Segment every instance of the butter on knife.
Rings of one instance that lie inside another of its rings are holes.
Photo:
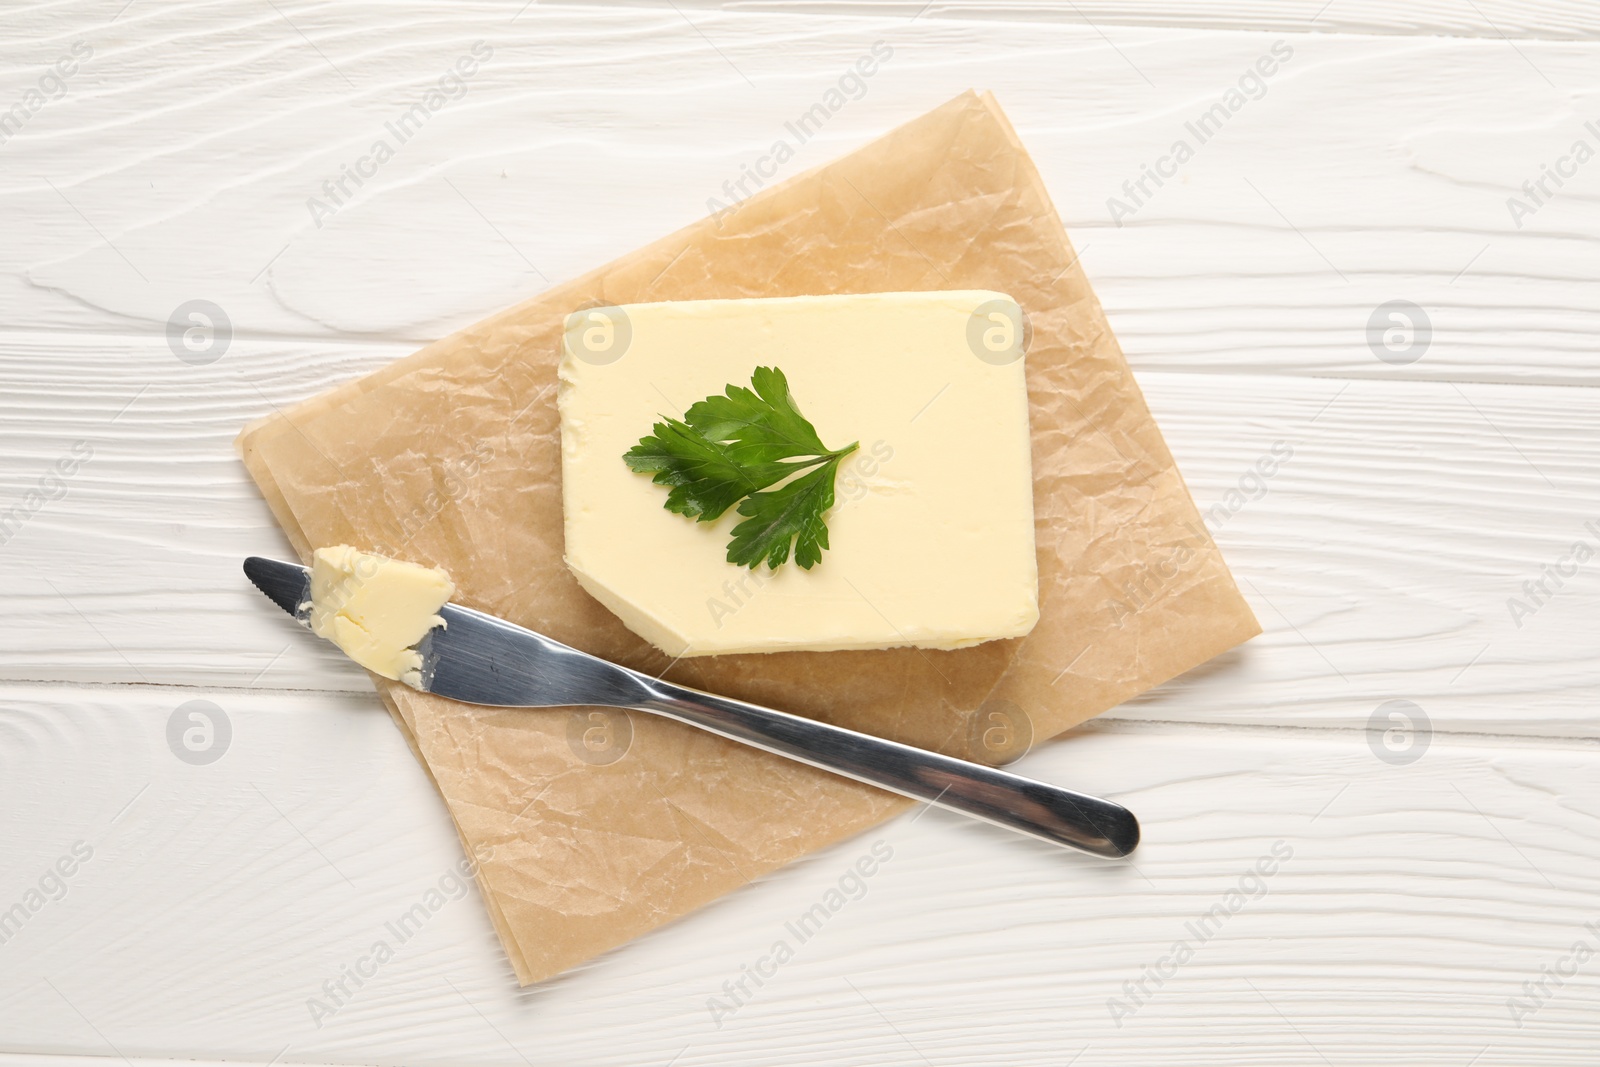
[[[439,612],[456,590],[446,571],[361,551],[346,545],[316,549],[310,574],[309,624],[315,634],[333,642],[357,663],[378,675],[418,687],[423,657],[414,648],[431,629],[446,625]]]

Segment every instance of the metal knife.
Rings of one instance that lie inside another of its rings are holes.
[[[1012,773],[794,715],[672,684],[595,657],[493,616],[448,603],[439,611],[447,625],[433,628],[417,647],[422,656],[421,691],[472,704],[507,707],[599,706],[629,709],[664,716],[739,742],[1043,840],[1106,857],[1125,857],[1139,844],[1140,830],[1135,816],[1120,804],[1018,776]],[[244,561],[245,574],[265,595],[306,626],[310,571],[300,565],[252,556]]]

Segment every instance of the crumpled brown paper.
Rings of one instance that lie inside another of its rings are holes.
[[[1010,757],[1257,634],[1260,629],[1202,523],[1030,160],[993,98],[969,92],[835,163],[768,189],[717,219],[707,219],[432,345],[387,368],[248,427],[238,442],[247,465],[303,559],[317,546],[346,543],[448,569],[463,602],[649,673],[920,745],[991,762]],[[895,650],[712,657],[671,663],[581,590],[563,564],[556,370],[564,317],[581,304],[980,287],[1012,294],[1030,315],[1029,381],[1042,619],[1030,637],[955,651]],[[497,710],[458,705],[375,678],[384,699],[443,796],[470,853],[485,857],[478,874],[494,922],[523,985],[558,973],[904,808],[908,801],[648,715],[575,709]]]

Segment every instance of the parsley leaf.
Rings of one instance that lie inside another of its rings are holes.
[[[738,513],[748,517],[734,528],[727,555],[727,561],[755,569],[763,560],[774,570],[787,560],[793,541],[795,561],[805,570],[820,562],[822,551],[829,547],[824,515],[833,506],[835,477],[842,456],[835,455],[816,469],[773,490],[751,494],[739,505]]]
[[[706,522],[714,520],[747,495],[784,479],[805,465],[789,463],[766,463],[742,465],[728,454],[727,447],[707,439],[700,432],[678,420],[668,419],[653,426],[653,436],[644,437],[623,458],[635,472],[654,473],[654,483],[670,487],[665,509]]]
[[[727,561],[754,569],[764,561],[774,570],[791,556],[805,570],[817,564],[828,544],[825,516],[834,503],[834,482],[841,460],[859,446],[855,443],[830,451],[796,406],[783,373],[777,368],[757,367],[752,375],[752,389],[730,384],[723,394],[711,396],[689,407],[683,420],[664,418],[622,458],[634,472],[653,474],[653,483],[669,487],[665,509],[704,522],[715,520],[735,504],[746,519],[733,528]]]
[[[776,368],[757,367],[752,375],[753,390],[730,384],[723,395],[713,395],[691,406],[685,414],[685,421],[710,441],[729,442],[729,454],[737,463],[748,464],[800,456],[826,456],[832,454],[820,440],[814,427],[798,410],[789,391],[785,376]]]

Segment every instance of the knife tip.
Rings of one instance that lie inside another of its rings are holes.
[[[308,572],[299,565],[257,556],[249,556],[243,562],[243,570],[246,576],[257,589],[290,615],[298,616],[301,603],[307,598]]]

